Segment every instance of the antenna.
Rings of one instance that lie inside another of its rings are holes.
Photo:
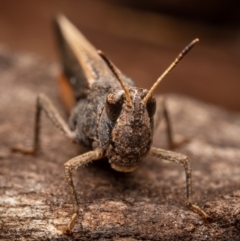
[[[175,67],[178,63],[193,47],[199,40],[197,37],[196,39],[195,39],[183,49],[174,61],[164,72],[157,80],[153,85],[149,91],[148,92],[146,96],[144,97],[143,102],[146,104],[148,100],[157,86],[166,75]]]
[[[116,77],[120,83],[124,91],[126,96],[127,106],[132,107],[132,103],[130,98],[130,94],[129,91],[120,77],[119,73],[117,69],[113,64],[106,56],[101,50],[97,50],[98,53],[103,59],[109,67]]]

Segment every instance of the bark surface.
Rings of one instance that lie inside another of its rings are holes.
[[[111,169],[106,160],[93,163],[81,169],[74,174],[74,179],[80,204],[80,216],[71,236],[64,235],[62,231],[72,215],[72,206],[64,175],[63,163],[82,152],[81,148],[71,143],[60,134],[43,114],[41,139],[42,147],[38,156],[32,157],[10,152],[10,147],[20,143],[31,146],[33,134],[34,114],[36,95],[43,92],[49,96],[63,116],[67,116],[58,96],[56,81],[58,67],[35,56],[24,54],[14,54],[0,47],[0,203],[0,240],[117,240],[121,241],[144,240],[240,240],[240,114],[232,112],[208,105],[186,97],[170,95],[167,103],[172,121],[175,137],[179,135],[189,138],[189,142],[175,151],[188,155],[192,166],[193,186],[193,199],[214,219],[210,222],[206,222],[186,207],[185,188],[185,177],[183,168],[174,164],[147,157],[140,167],[135,172],[127,174],[118,173]],[[154,145],[166,149],[165,126],[162,122],[155,132]]]

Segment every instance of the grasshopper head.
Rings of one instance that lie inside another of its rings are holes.
[[[117,69],[107,57],[100,51],[98,51],[99,55],[103,58],[121,85],[122,89],[112,93],[108,94],[107,98],[105,111],[108,118],[111,123],[111,128],[108,128],[107,135],[110,137],[107,149],[107,155],[111,164],[112,168],[119,171],[128,172],[132,171],[138,167],[142,158],[146,156],[151,146],[153,135],[153,118],[156,108],[156,101],[152,94],[158,85],[162,80],[179,62],[200,39],[194,39],[191,43],[184,48],[173,62],[156,81],[149,91],[138,88],[127,88],[127,87],[121,78]]]
[[[129,91],[131,102],[131,106],[129,106],[126,99],[123,91],[119,90],[113,93],[108,94],[105,107],[106,114],[110,121],[114,122],[110,135],[110,141],[107,150],[107,155],[112,167],[113,168],[118,171],[128,172],[132,171],[138,167],[141,161],[147,154],[151,146],[153,135],[153,118],[156,108],[156,103],[155,98],[151,96],[146,103],[143,100],[148,91],[146,90],[134,87],[136,88],[130,88]]]

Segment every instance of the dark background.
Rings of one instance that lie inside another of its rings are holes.
[[[158,77],[175,58],[181,49],[193,39],[198,37],[201,41],[194,49],[162,83],[155,92],[160,93],[173,92],[187,95],[236,110],[240,110],[240,58],[239,1],[213,0],[209,2],[184,0],[159,1],[155,0],[146,1],[128,0],[52,0],[48,1],[32,0],[11,1],[5,0],[0,0],[0,42],[14,51],[25,51],[34,53],[54,62],[58,61],[52,29],[52,23],[54,16],[58,13],[63,13],[78,27],[97,48],[104,50],[107,54],[121,70],[135,80],[139,86],[149,88]]]

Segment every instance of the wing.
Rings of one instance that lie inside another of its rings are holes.
[[[62,60],[64,73],[73,90],[76,100],[86,97],[92,86],[95,82],[101,80],[101,83],[105,85],[111,85],[110,81],[118,82],[112,72],[106,64],[98,54],[96,50],[91,44],[69,20],[65,16],[59,15],[56,20],[56,26],[57,38]],[[126,82],[133,83],[127,78],[124,75],[123,78]]]
[[[77,29],[76,27],[63,16],[58,16],[56,21],[57,39],[59,44],[60,50],[64,71],[64,73],[73,89],[75,93],[75,97],[78,99],[86,96],[91,87],[95,81],[100,78],[99,75],[109,75],[109,71],[105,65],[95,49]]]

